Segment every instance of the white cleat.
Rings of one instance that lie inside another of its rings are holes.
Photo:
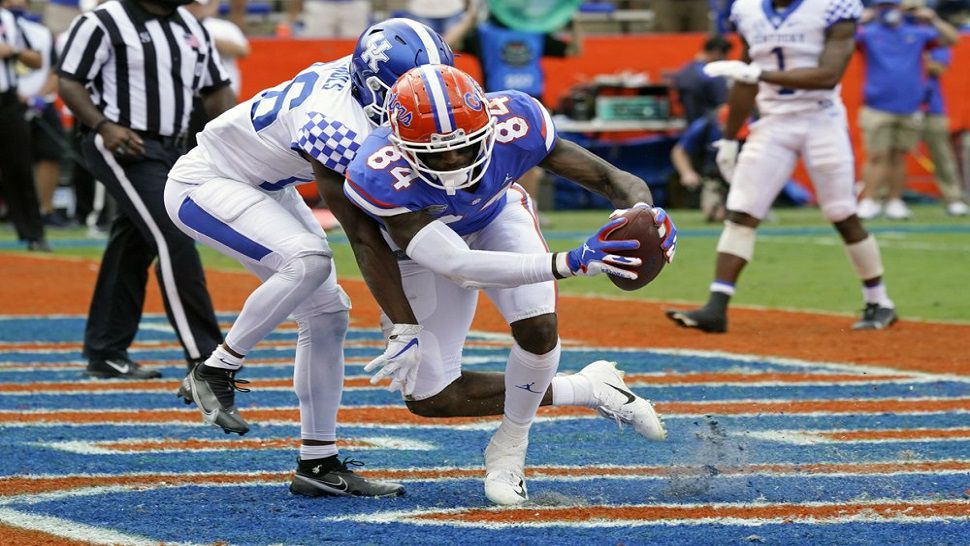
[[[513,444],[500,426],[486,448],[484,453],[486,473],[484,483],[485,495],[492,502],[499,505],[517,505],[528,501],[528,494],[524,476],[524,462],[529,440],[525,439]]]
[[[626,385],[623,379],[624,372],[617,369],[615,362],[600,360],[587,365],[578,374],[585,376],[592,382],[594,398],[599,402],[597,409],[601,415],[618,423],[624,423],[632,425],[637,433],[650,440],[661,441],[666,439],[667,433],[663,422],[649,401],[633,393]]]

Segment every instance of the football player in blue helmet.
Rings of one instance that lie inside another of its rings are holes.
[[[350,69],[354,95],[363,107],[374,126],[386,122],[385,100],[386,93],[399,77],[414,67],[425,64],[442,64],[454,66],[454,56],[450,48],[441,36],[425,25],[406,18],[394,18],[371,26],[359,37],[353,55]]]

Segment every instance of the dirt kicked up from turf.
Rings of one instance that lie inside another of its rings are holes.
[[[664,316],[663,310],[670,306],[653,302],[612,300],[559,296],[559,324],[562,337],[596,346],[706,350],[834,362],[855,363],[929,372],[968,374],[967,341],[970,337],[970,325],[918,322],[902,320],[888,330],[860,332],[850,330],[853,318],[800,312],[735,308],[730,311],[730,331],[726,334],[712,335],[677,327]],[[85,259],[4,254],[0,258],[0,315],[29,315],[86,314],[95,282],[99,262]],[[209,270],[206,277],[215,308],[224,312],[238,311],[248,295],[258,284],[257,279],[247,273]],[[378,325],[378,308],[362,281],[342,279],[341,284],[353,300],[352,321],[353,325],[372,327]],[[484,296],[473,328],[484,331],[507,332],[507,325]],[[145,313],[163,313],[158,286],[152,281],[149,285]]]

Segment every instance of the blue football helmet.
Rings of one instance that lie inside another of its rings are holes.
[[[437,33],[421,23],[406,18],[393,18],[371,26],[359,37],[352,58],[350,72],[355,96],[374,125],[381,125],[387,118],[384,103],[387,92],[399,77],[414,67],[426,64],[442,64],[454,66],[454,56],[450,48]]]

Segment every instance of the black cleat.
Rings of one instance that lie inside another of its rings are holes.
[[[156,370],[145,369],[138,364],[127,358],[109,358],[105,359],[90,359],[84,373],[88,377],[105,379],[109,378],[132,379],[154,379],[162,377],[161,373]]]
[[[346,458],[342,461],[341,462],[336,455],[322,459],[298,460],[298,467],[290,486],[290,492],[310,497],[327,496],[390,497],[403,495],[405,491],[403,485],[397,483],[369,480],[358,475],[348,468],[348,465],[363,466],[362,462]]]
[[[879,330],[887,328],[896,322],[898,318],[895,312],[894,308],[883,307],[876,303],[867,303],[862,315],[861,319],[852,326],[852,330]]]
[[[727,329],[727,319],[725,315],[711,310],[706,307],[702,307],[692,311],[672,310],[666,310],[666,316],[682,327],[698,329],[705,332],[712,333],[724,333]]]
[[[200,363],[195,369],[184,378],[177,395],[187,404],[195,402],[201,410],[204,422],[220,427],[228,434],[233,432],[243,435],[249,430],[249,425],[242,417],[234,404],[234,391],[249,392],[247,388],[239,387],[238,384],[248,384],[248,381],[235,379],[236,370],[210,367]]]

